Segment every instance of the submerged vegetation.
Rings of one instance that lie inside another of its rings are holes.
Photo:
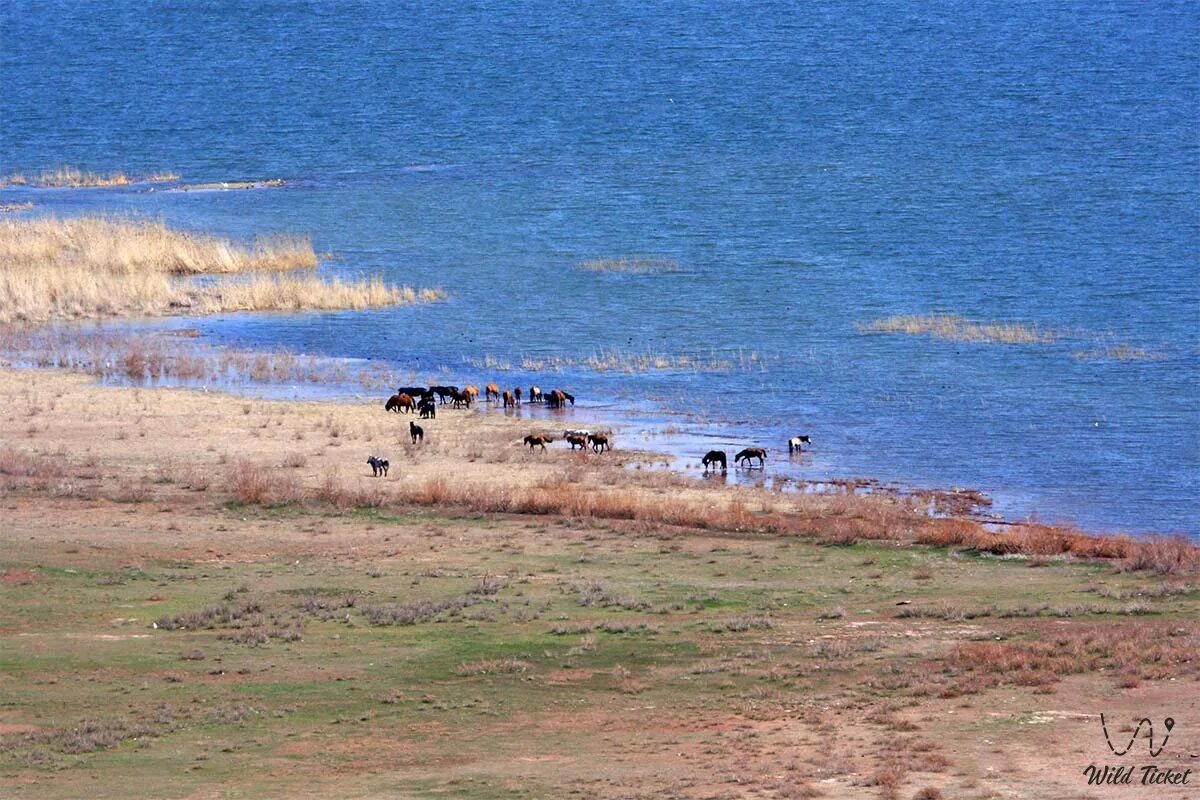
[[[318,260],[309,238],[291,235],[259,238],[250,247],[207,234],[179,231],[155,221],[92,216],[69,219],[0,220],[0,322],[29,321],[179,313],[209,313],[256,310],[353,309],[434,301],[445,296],[440,290],[392,286],[376,278],[356,281],[322,280],[311,277],[265,276],[256,273],[314,269]],[[232,275],[248,273],[235,281],[186,281],[196,275]]]
[[[109,173],[96,173],[83,170],[67,164],[52,171],[46,171],[28,176],[22,173],[16,173],[0,179],[0,186],[30,186],[38,188],[91,188],[123,186],[140,183],[156,183],[176,181],[181,178],[177,173],[164,171],[138,176],[131,176],[121,171]]]
[[[643,275],[678,272],[683,270],[678,262],[669,259],[648,257],[621,257],[619,258],[595,259],[583,261],[578,264],[578,268],[584,271],[600,273],[617,273]]]
[[[1060,337],[1058,333],[1027,323],[992,321],[978,321],[951,314],[911,315],[894,316],[864,324],[857,325],[860,332],[916,335],[923,335],[946,341],[1012,344],[1048,344]]]
[[[489,355],[466,360],[473,368],[505,372],[519,369],[528,372],[559,372],[570,369],[583,369],[595,372],[619,372],[630,374],[660,371],[689,371],[697,373],[724,373],[736,371],[748,372],[766,369],[768,358],[758,352],[740,350],[734,354],[713,353],[673,354],[649,351],[631,352],[616,350],[601,350],[584,357],[524,354],[517,363]]]

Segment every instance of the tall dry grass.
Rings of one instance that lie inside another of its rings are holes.
[[[439,291],[390,286],[377,279],[350,281],[271,276],[260,274],[316,268],[317,256],[308,237],[288,235],[257,239],[248,246],[206,234],[174,230],[156,221],[91,216],[64,220],[50,217],[27,220],[0,220],[0,322],[182,313],[210,313],[251,310],[356,309],[436,300],[444,296]],[[192,275],[244,275],[235,281],[188,281]]]
[[[174,172],[162,171],[140,176],[130,176],[121,171],[109,173],[96,173],[83,170],[67,164],[54,169],[29,176],[19,172],[0,179],[0,187],[11,185],[26,185],[41,188],[83,188],[123,186],[138,183],[169,182],[179,180],[180,176]]]

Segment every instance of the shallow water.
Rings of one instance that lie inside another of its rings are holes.
[[[1196,214],[1200,192],[1200,24],[1186,3],[993,9],[976,3],[915,10],[897,2],[825,11],[774,4],[671,9],[622,2],[585,9],[521,4],[498,10],[390,4],[217,3],[205,5],[140,4],[8,3],[0,7],[0,171],[34,171],[66,162],[97,170],[176,170],[188,183],[283,176],[285,188],[241,191],[4,190],[4,201],[34,200],[36,213],[133,211],[236,236],[279,231],[311,231],[319,250],[338,253],[322,270],[446,287],[454,298],[447,304],[356,314],[234,316],[187,321],[209,341],[387,361],[431,378],[569,387],[589,404],[630,408],[643,420],[667,418],[683,430],[658,442],[673,453],[759,443],[775,449],[774,466],[800,478],[869,475],[921,485],[967,485],[993,493],[1005,513],[1074,520],[1094,528],[1200,532],[1200,462],[1200,234]],[[1018,321],[1070,334],[1049,345],[990,345],[860,333],[856,325],[886,316],[935,312]],[[518,366],[523,355],[585,357],[611,349],[732,361],[730,371],[503,373],[471,366],[486,355]],[[681,272],[633,277],[575,269],[583,259],[640,255],[676,260]],[[1077,360],[1073,354],[1123,342],[1163,354],[1160,360]],[[786,437],[812,435],[813,454],[786,465]]]

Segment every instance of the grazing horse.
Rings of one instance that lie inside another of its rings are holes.
[[[385,411],[391,411],[409,413],[415,409],[415,403],[413,399],[410,395],[401,393],[390,397],[385,404]]]
[[[471,385],[467,385],[463,391],[470,399],[469,405],[475,401],[479,393],[478,387]]]
[[[719,450],[711,450],[702,458],[702,463],[707,473],[711,465],[715,470],[715,465],[719,464],[722,472],[727,471],[727,457],[725,451]]]
[[[567,401],[567,397],[565,393],[560,390],[556,389],[545,396],[545,402],[548,408],[555,409],[560,409],[564,407]]]
[[[789,454],[803,452],[803,445],[807,444],[811,446],[811,441],[809,436],[806,435],[802,436],[796,436],[789,439],[788,442]]]
[[[524,445],[528,446],[531,450],[536,446],[540,446],[543,451],[546,450],[546,444],[554,441],[552,437],[541,435],[536,435],[532,434],[524,437],[523,441]]]
[[[438,396],[440,404],[446,404],[448,401],[453,399],[453,394],[459,390],[456,386],[444,385],[430,387],[430,391]]]
[[[511,407],[515,407],[517,404],[516,400],[512,392],[505,390],[502,395],[503,408],[507,409]]]
[[[419,403],[418,410],[421,418],[424,419],[436,418],[436,413],[437,405],[430,396]]]
[[[366,461],[372,468],[373,472],[373,476],[378,477],[382,476],[386,477],[388,472],[389,464],[388,460],[374,456],[370,456]]]
[[[522,403],[522,390],[520,386],[518,386],[513,390],[513,394],[515,399],[515,405],[520,406]]]
[[[744,460],[749,468],[751,459],[757,459],[759,462],[759,468],[765,467],[765,460],[767,453],[766,449],[760,448],[746,448],[735,455],[735,464],[739,464]]]
[[[587,440],[591,443],[593,451],[597,453],[603,452],[606,449],[611,451],[611,445],[607,434],[592,434],[587,436]]]
[[[572,452],[577,446],[582,450],[586,449],[588,442],[588,437],[571,434],[565,437],[566,441],[570,444]]]
[[[535,385],[531,385],[529,391],[530,403],[539,403],[543,402],[543,394],[541,388]]]
[[[574,395],[561,390],[559,392],[566,401],[569,401],[572,407],[575,405],[575,399]]]
[[[493,400],[500,400],[500,390],[497,384],[493,383],[489,383],[485,388],[485,401],[489,402]]]
[[[409,427],[412,443],[417,445],[418,441],[424,442],[423,441],[424,432],[422,427],[417,425],[416,423],[410,420]]]
[[[454,390],[450,395],[452,402],[452,407],[457,408],[469,408],[473,397],[465,391]]]

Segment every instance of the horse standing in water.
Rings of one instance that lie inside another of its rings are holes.
[[[485,388],[485,402],[489,402],[493,400],[500,400],[500,390],[498,385],[494,383],[489,383]]]
[[[735,455],[735,465],[741,464],[740,462],[745,461],[748,468],[752,459],[757,459],[759,462],[759,468],[765,467],[766,450],[762,448],[746,448]]]
[[[710,466],[714,469],[717,464],[719,464],[722,472],[727,472],[727,457],[725,451],[719,450],[714,450],[708,452],[701,460],[706,472],[710,470]]]
[[[793,437],[788,440],[789,454],[803,452],[803,445],[811,445],[811,441],[809,436],[806,435],[802,436],[797,436]]]
[[[503,403],[503,408],[506,409],[517,406],[516,400],[512,392],[505,390],[502,395]]]
[[[532,385],[529,390],[529,399],[530,403],[539,403],[543,402],[543,394],[541,388],[535,385]]]
[[[515,399],[515,405],[520,406],[522,403],[522,390],[520,386],[518,386],[513,390],[513,394]]]

